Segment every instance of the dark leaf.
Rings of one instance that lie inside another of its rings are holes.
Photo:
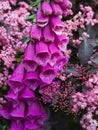
[[[80,63],[84,65],[87,64],[87,63],[91,56],[93,52],[93,47],[92,47],[90,43],[89,45],[89,39],[88,38],[84,38],[84,40],[80,45],[78,50],[78,54],[80,61]]]
[[[91,57],[91,61],[96,64],[98,65],[98,52],[96,53]]]
[[[80,75],[77,69],[75,68],[68,68],[67,71],[67,73],[71,73],[75,76],[79,76]]]
[[[96,68],[92,69],[89,71],[96,74],[97,72],[98,74],[98,69]]]

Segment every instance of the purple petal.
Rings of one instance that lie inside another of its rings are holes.
[[[44,67],[41,67],[41,70],[40,77],[43,83],[51,84],[50,83],[52,82],[56,75],[56,73],[53,68],[49,65],[48,65]]]
[[[8,101],[9,102],[5,103],[2,110],[0,110],[0,114],[5,118],[8,119],[12,118],[10,117],[10,113],[12,110],[12,102]]]
[[[52,67],[56,62],[58,58],[58,56],[59,58],[61,54],[59,53],[61,53],[57,47],[54,43],[50,43],[49,46],[49,50],[51,54],[51,58],[49,62],[49,63]]]
[[[11,87],[14,91],[16,93],[22,89],[23,88],[22,83],[24,76],[24,66],[22,62],[15,70],[10,79],[7,81],[8,85],[12,86]]]
[[[69,38],[64,35],[58,35],[56,39],[56,43],[58,43],[58,46],[61,51],[65,52],[67,48],[67,46],[69,42]]]
[[[25,122],[25,130],[29,130],[27,129],[32,130],[37,130],[39,128],[39,124],[38,126],[37,122],[35,122],[35,118],[32,119],[31,117],[30,119],[26,119]]]
[[[42,2],[41,8],[44,15],[51,15],[52,13],[52,9],[48,1],[43,1],[45,2]]]
[[[44,27],[43,32],[43,34],[45,42],[53,42],[54,40],[54,35],[53,30],[52,32],[50,25],[49,27],[49,23],[48,25]]]
[[[39,73],[37,69],[36,71],[32,72],[28,72],[26,75],[25,80],[24,78],[24,83],[25,85],[33,90],[34,90],[38,87],[39,83]]]
[[[60,19],[59,17],[51,17],[50,21],[51,19],[50,23],[51,21],[51,26],[53,30],[57,35],[61,35],[64,29],[64,24]]]
[[[11,125],[11,126],[10,130],[24,130],[23,122],[22,122],[19,120],[12,120]]]
[[[35,59],[36,59],[35,56],[35,45],[31,43],[27,46],[27,47],[25,51],[24,57],[23,61],[25,69],[29,72],[31,71],[35,71],[35,70],[37,67],[38,66]]]
[[[30,31],[30,36],[32,39],[39,40],[41,39],[42,33],[41,29],[38,25],[37,27],[37,24],[33,24]]]
[[[21,99],[26,99],[35,98],[35,96],[34,92],[27,87],[26,87],[21,91],[20,96]]]
[[[39,89],[39,93],[41,93],[41,94],[45,91],[43,90],[49,86],[50,85],[45,84],[41,84]]]
[[[17,118],[15,117],[20,118],[24,118],[25,114],[25,104],[22,102],[18,102],[17,104],[13,105],[13,109],[11,113],[10,113],[12,117],[14,117]]]
[[[36,62],[40,65],[45,66],[48,62],[50,59],[50,54],[48,49],[48,45],[43,42],[39,42],[37,43],[36,44]]]
[[[9,93],[5,96],[7,100],[12,101],[17,101],[18,99],[18,94],[20,93],[15,93],[14,90],[10,89],[8,92]]]
[[[53,14],[56,15],[60,15],[61,16],[63,12],[60,6],[58,6],[60,5],[54,2],[51,2],[51,5],[53,10]]]
[[[44,16],[44,15],[41,10],[40,8],[37,12],[36,17],[37,21],[37,25],[41,27],[43,27],[47,25],[49,21],[49,17],[48,16]]]
[[[28,106],[28,109],[27,116],[32,116],[39,117],[45,114],[44,108],[42,106],[38,100],[35,100],[35,102],[34,100],[32,104]]]
[[[65,66],[68,61],[68,58],[63,56],[59,58],[54,66],[54,68],[58,71],[62,71],[64,66],[64,64]]]
[[[71,9],[68,9],[63,11],[63,16],[66,17],[68,15],[72,15],[73,13]]]

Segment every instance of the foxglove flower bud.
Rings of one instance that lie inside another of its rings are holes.
[[[45,42],[54,42],[54,34],[49,25],[48,23],[48,25],[44,27],[43,32],[43,34]]]
[[[35,71],[35,70],[37,67],[38,66],[35,59],[36,59],[35,56],[35,45],[31,43],[27,46],[27,47],[25,51],[24,57],[23,61],[25,69],[29,72],[31,71]]]
[[[37,12],[36,16],[37,24],[38,26],[43,27],[47,25],[49,21],[49,17],[48,16],[44,16],[44,15],[41,10],[40,8]]]
[[[49,65],[48,65],[44,67],[41,67],[41,70],[40,77],[43,83],[51,84],[50,83],[52,82],[56,75],[56,73],[54,69],[54,68]]]
[[[51,17],[50,21],[51,23],[51,27],[54,32],[58,35],[61,35],[64,29],[64,24],[60,19],[59,17]]]
[[[38,87],[39,83],[39,74],[37,70],[33,72],[28,72],[26,75],[25,79],[24,80],[24,84],[31,89],[34,90]]]
[[[54,2],[51,2],[51,5],[53,10],[53,14],[58,16],[59,14],[61,16],[63,12],[60,6],[58,6],[60,5]]]
[[[48,62],[50,59],[50,54],[48,49],[48,45],[45,43],[41,41],[39,42],[37,42],[36,45],[36,62],[40,65],[45,66]]]
[[[51,15],[52,13],[52,9],[48,1],[43,1],[45,2],[42,2],[41,8],[44,15]]]
[[[38,24],[33,24],[30,31],[30,37],[35,40],[40,40],[42,35],[42,32],[40,27],[38,26],[36,25]]]
[[[61,55],[60,52],[55,43],[50,43],[49,46],[49,50],[51,54],[51,58],[49,62],[49,63],[52,67],[56,62],[57,60],[60,56]]]

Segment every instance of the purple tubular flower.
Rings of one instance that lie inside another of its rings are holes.
[[[39,89],[39,93],[43,94],[45,87],[46,89],[49,85],[45,83],[46,84],[41,84]]]
[[[42,2],[41,8],[44,15],[51,15],[52,13],[52,9],[48,1],[43,1],[45,2]]]
[[[59,17],[51,17],[50,21],[51,23],[51,27],[54,32],[58,35],[61,35],[64,29],[64,24],[60,19]]]
[[[25,69],[29,72],[31,71],[35,71],[38,65],[37,64],[35,58],[35,45],[31,43],[27,46],[27,47],[25,51],[24,57],[23,61]]]
[[[43,32],[43,34],[45,42],[54,42],[54,34],[49,25],[48,23],[48,25],[44,27]]]
[[[25,128],[25,130],[29,130],[27,129],[32,130],[37,130],[39,128],[39,124],[38,126],[37,121],[36,123],[33,117],[33,119],[31,118],[27,119],[26,119],[24,124]]]
[[[14,91],[16,93],[22,89],[23,87],[22,83],[24,76],[24,66],[22,62],[15,70],[10,79],[7,81],[8,85],[12,86],[11,87]]]
[[[72,14],[72,10],[70,9],[65,9],[67,10],[63,10],[63,14],[61,14],[65,17],[68,15]]]
[[[28,100],[34,98],[35,98],[35,96],[34,92],[27,87],[26,87],[21,91],[20,95],[20,99],[22,99],[26,100],[27,99]]]
[[[36,25],[38,24],[33,24],[30,31],[30,37],[35,40],[40,40],[42,35],[42,32],[40,27],[38,26]]]
[[[7,100],[12,101],[13,102],[18,100],[18,96],[19,92],[15,93],[14,90],[11,89],[7,92],[9,93],[5,96]]]
[[[13,119],[15,120],[12,120],[11,126],[10,130],[24,130],[23,122],[19,120]]]
[[[36,71],[32,72],[28,72],[26,75],[25,79],[24,80],[24,84],[31,89],[34,90],[38,87],[39,83],[39,74],[37,69]]]
[[[43,27],[47,25],[49,21],[49,17],[48,16],[44,16],[44,15],[41,10],[40,8],[37,12],[36,16],[37,24],[38,26]]]
[[[62,16],[63,11],[62,10],[60,6],[58,6],[60,5],[54,2],[51,2],[51,5],[53,10],[53,14],[58,16],[58,15]]]
[[[67,37],[63,34],[64,35],[58,35],[56,39],[56,43],[57,43],[60,50],[64,52],[65,52],[67,48],[67,44],[69,43],[69,38]]]
[[[25,130],[29,130],[27,129],[32,130],[44,130],[41,128],[44,123],[45,117],[44,120],[41,116],[40,118],[36,117],[32,118],[33,117],[29,117],[29,118],[25,120]],[[40,119],[40,123],[39,121]]]
[[[68,8],[70,9],[72,7],[72,3],[68,0],[63,0],[60,4],[61,8],[65,10]]]
[[[13,107],[13,106],[12,102],[9,101],[5,104],[4,105],[3,109],[0,110],[0,116],[1,114],[4,118],[8,119],[11,119],[10,112],[12,111]]]
[[[54,0],[54,2],[58,3],[63,2],[63,0]]]
[[[41,70],[40,77],[43,83],[51,84],[50,83],[52,82],[56,75],[56,73],[53,67],[52,67],[48,64],[47,66],[43,67],[41,67]]]
[[[25,114],[25,106],[24,102],[18,102],[18,103],[13,105],[13,109],[10,114],[12,116],[10,117],[20,118],[24,118]]]
[[[41,42],[36,43],[36,62],[40,65],[45,66],[48,62],[50,59],[50,54],[48,49],[48,45],[41,41]]]
[[[54,68],[58,71],[62,71],[64,66],[64,64],[65,66],[68,61],[68,58],[64,56],[61,56],[57,61],[55,65],[54,64]]]
[[[58,58],[59,58],[61,54],[59,50],[55,44],[56,43],[50,43],[49,46],[49,50],[51,54],[51,58],[49,62],[49,63],[52,67],[56,62]]]
[[[27,116],[34,117],[32,116],[38,117],[42,117],[46,118],[46,114],[44,109],[38,100],[34,100],[31,105],[28,105],[28,106]]]

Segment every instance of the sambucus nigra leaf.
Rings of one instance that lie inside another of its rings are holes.
[[[87,63],[91,56],[93,52],[93,48],[89,42],[90,42],[88,38],[84,38],[83,42],[81,43],[78,50],[78,54],[80,61],[81,64],[83,65],[87,64]]]
[[[96,64],[98,65],[98,52],[96,53],[91,57],[91,61]]]

